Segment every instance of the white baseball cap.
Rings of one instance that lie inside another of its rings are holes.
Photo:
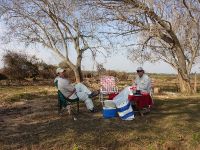
[[[65,71],[65,70],[61,68],[57,68],[56,70],[56,74],[60,73]]]
[[[142,71],[144,69],[142,67],[138,67],[137,70],[138,71]]]

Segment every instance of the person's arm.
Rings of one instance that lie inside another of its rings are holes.
[[[73,92],[75,89],[75,87],[71,85],[69,81],[66,79],[61,79],[63,80],[59,80],[59,85],[58,83],[59,88],[65,90],[63,91]]]

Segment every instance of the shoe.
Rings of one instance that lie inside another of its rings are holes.
[[[95,96],[99,95],[99,91],[95,91],[88,95],[89,98],[97,97]]]
[[[93,109],[89,111],[92,113],[99,112],[96,110],[98,109],[93,108]]]

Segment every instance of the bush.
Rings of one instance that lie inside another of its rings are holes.
[[[118,72],[113,70],[107,70],[106,73],[106,75],[117,77]]]
[[[124,80],[128,80],[129,75],[127,74],[129,73],[123,72],[118,72],[117,74],[117,78],[122,81]]]
[[[45,79],[51,79],[55,78],[56,74],[55,69],[56,71],[56,66],[45,64],[47,63],[41,62],[43,63],[38,63],[39,74],[38,77]]]
[[[4,65],[5,65],[4,70],[4,74],[10,78],[11,79],[20,79],[18,80],[24,79],[29,77],[33,78],[37,76],[38,74],[38,70],[37,63],[38,59],[34,56],[31,57],[25,54],[8,51],[3,57]]]
[[[104,64],[97,64],[96,68],[97,66],[97,71],[98,75],[102,76],[100,75],[105,74],[106,70],[103,65]]]
[[[83,73],[83,77],[86,78],[92,78],[97,76],[98,74],[98,72],[92,71],[82,71]]]
[[[5,75],[1,73],[0,74],[0,80],[5,80],[9,78]]]

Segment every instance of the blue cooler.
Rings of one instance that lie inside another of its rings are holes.
[[[103,112],[103,117],[108,119],[109,118],[113,118],[117,116],[117,109],[115,108],[111,108],[103,107],[103,109],[102,114]]]

